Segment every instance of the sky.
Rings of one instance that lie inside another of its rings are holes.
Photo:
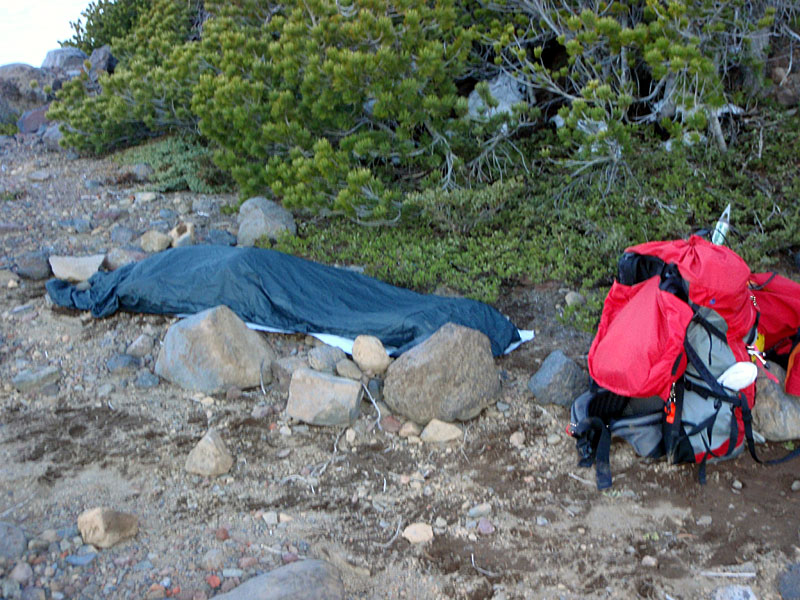
[[[88,5],[90,0],[0,0],[0,65],[19,62],[26,63],[36,67],[40,67],[48,51],[60,47],[58,42],[71,38],[74,33],[68,22],[79,20],[81,13]]]

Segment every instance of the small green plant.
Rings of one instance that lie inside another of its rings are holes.
[[[116,159],[122,164],[148,163],[154,171],[149,185],[153,190],[163,192],[187,190],[197,193],[211,193],[229,190],[231,183],[228,177],[213,163],[211,151],[195,140],[174,136],[144,144],[119,153]]]
[[[15,135],[18,131],[17,125],[14,123],[0,123],[0,135]]]
[[[15,201],[19,199],[24,195],[22,191],[16,190],[0,190],[0,202],[6,202]]]

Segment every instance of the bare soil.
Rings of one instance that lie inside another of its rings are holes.
[[[156,388],[136,387],[137,372],[110,372],[106,362],[144,332],[162,339],[173,318],[120,313],[101,321],[50,306],[42,282],[24,280],[0,292],[0,519],[20,525],[32,541],[24,557],[35,567],[30,585],[44,589],[47,598],[211,597],[220,590],[209,586],[207,552],[220,549],[230,576],[222,578],[225,588],[298,557],[326,558],[340,569],[349,598],[454,598],[474,600],[532,598],[710,598],[716,587],[748,585],[758,599],[779,598],[777,579],[790,564],[800,561],[800,492],[791,491],[798,474],[796,462],[765,468],[746,455],[708,468],[708,484],[698,485],[696,468],[642,460],[621,442],[612,446],[613,489],[598,493],[592,471],[578,468],[574,444],[564,433],[568,420],[567,408],[537,404],[526,384],[543,359],[557,347],[584,365],[591,337],[557,321],[565,290],[557,283],[508,289],[497,306],[520,327],[536,329],[536,339],[496,362],[503,379],[502,403],[463,425],[463,439],[445,446],[416,444],[382,428],[369,402],[349,435],[339,428],[316,428],[289,421],[282,409],[286,400],[275,387],[247,390],[239,398],[197,396],[162,381]],[[0,149],[0,193],[8,192],[0,202],[0,268],[11,268],[25,252],[44,249],[56,254],[82,255],[112,249],[111,233],[118,224],[142,233],[159,220],[194,220],[200,234],[214,227],[236,231],[231,217],[192,213],[190,194],[167,194],[146,205],[132,201],[135,190],[110,161],[67,158],[27,142]],[[64,557],[81,551],[74,524],[81,511],[100,504],[133,513],[141,520],[137,537],[103,551],[86,567],[68,565]],[[188,474],[183,467],[187,453],[211,425],[219,430],[237,462],[228,474],[212,480]],[[19,394],[10,382],[21,369],[49,365],[61,367],[61,381],[31,394]],[[412,545],[397,533],[413,521],[432,524],[435,538],[427,544]],[[279,355],[307,352],[312,342],[301,336],[268,335]],[[491,533],[482,533],[468,511],[482,502],[491,503]],[[779,444],[758,447],[764,459],[786,452]],[[92,230],[79,233],[68,221],[85,216]],[[57,530],[60,542],[37,544],[47,529]],[[524,432],[523,448],[510,443],[514,432]],[[14,563],[0,563],[0,578],[8,577]],[[143,367],[152,371],[157,345]],[[49,173],[45,180],[30,179],[37,170]],[[278,524],[268,523],[271,513],[281,514]],[[217,206],[231,200],[215,196]]]

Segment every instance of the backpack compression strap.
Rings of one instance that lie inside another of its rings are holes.
[[[691,362],[706,385],[710,394],[732,404],[735,407],[740,409],[745,432],[745,437],[751,457],[758,463],[769,465],[780,464],[800,455],[800,447],[790,452],[784,457],[763,462],[756,454],[752,425],[752,413],[747,398],[743,392],[739,391],[735,397],[730,396],[728,392],[713,376],[707,368],[695,350],[688,343],[684,345],[687,353],[687,359]]]
[[[579,465],[585,468],[595,463],[597,490],[603,490],[612,486],[612,477],[610,467],[610,455],[611,435],[604,421],[598,417],[586,417],[575,426],[572,435],[578,438],[578,448],[581,458]]]

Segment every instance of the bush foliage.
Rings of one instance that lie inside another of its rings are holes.
[[[78,48],[88,55],[95,49],[121,38],[127,35],[137,22],[139,15],[146,11],[150,4],[149,0],[97,0],[91,2],[81,14],[81,18],[70,24],[74,32],[73,37],[68,40],[61,42],[61,46],[73,46]]]
[[[165,135],[192,142],[179,153],[208,166],[208,156],[235,182],[242,197],[268,193],[298,214],[327,217],[280,246],[308,256],[365,262],[372,273],[404,285],[430,289],[437,280],[485,299],[493,299],[504,282],[561,278],[590,285],[609,283],[619,253],[630,244],[649,239],[680,236],[712,223],[726,203],[733,201],[739,238],[732,245],[757,267],[798,246],[798,176],[784,165],[798,164],[794,141],[779,142],[785,125],[798,126],[796,118],[766,112],[762,95],[764,62],[771,37],[783,32],[796,37],[799,8],[786,1],[632,0],[620,2],[497,0],[489,4],[472,0],[399,0],[390,4],[373,0],[233,0],[97,1],[84,14],[86,24],[76,28],[75,43],[96,44],[107,39],[120,62],[114,74],[73,80],[60,89],[49,117],[65,122],[64,143],[83,152],[102,153]],[[477,93],[485,110],[499,106],[488,84],[501,73],[516,85],[520,101],[508,110],[469,113],[470,93]],[[194,185],[187,176],[176,176],[169,185]],[[364,223],[393,226],[363,229]]]

